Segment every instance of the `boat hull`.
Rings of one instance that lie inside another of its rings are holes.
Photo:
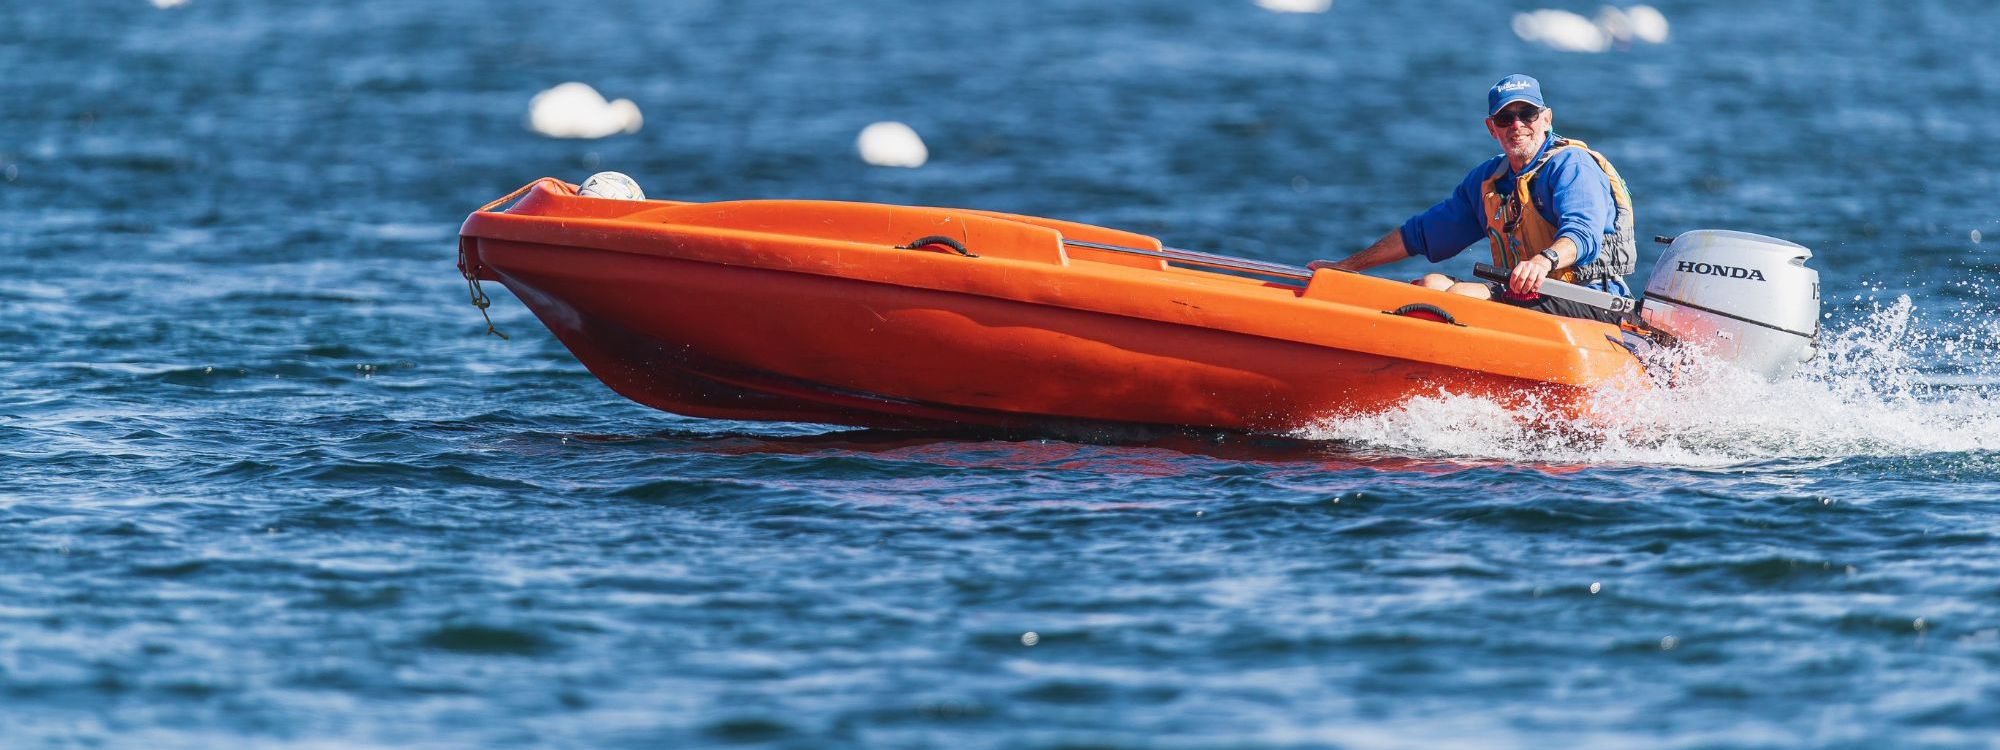
[[[627,202],[575,198],[550,179],[508,211],[475,213],[462,234],[466,271],[504,284],[602,381],[628,398],[666,411],[706,418],[810,422],[897,428],[972,426],[1021,430],[1140,425],[1284,433],[1336,416],[1381,411],[1418,396],[1452,392],[1534,402],[1566,412],[1580,409],[1592,385],[1632,364],[1601,324],[1474,328],[1474,319],[1538,314],[1355,275],[1321,273],[1303,288],[1122,258],[1083,259],[1061,239],[1083,233],[1140,245],[1157,241],[1108,230],[978,212],[808,202],[719,210],[725,204],[671,204],[651,210],[660,218],[578,216],[562,204]],[[894,236],[955,227],[978,258],[927,249],[904,249],[846,226],[818,230],[840,238],[808,237],[779,224],[814,215],[836,224],[863,224]],[[1397,302],[1437,302],[1463,311],[1453,324],[1394,315],[1376,307]],[[1481,367],[1459,347],[1509,345],[1530,350]],[[1568,353],[1556,367],[1534,366],[1536,349]]]

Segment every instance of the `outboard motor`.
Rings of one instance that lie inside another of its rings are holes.
[[[1731,230],[1694,230],[1678,235],[1659,257],[1646,289],[1640,313],[1645,322],[1685,343],[1702,347],[1746,370],[1771,378],[1781,377],[1816,354],[1819,313],[1818,272],[1803,265],[1813,255],[1808,248],[1780,239]]]

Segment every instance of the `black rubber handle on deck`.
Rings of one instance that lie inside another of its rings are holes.
[[[895,246],[899,249],[915,249],[927,246],[936,245],[945,247],[964,257],[979,257],[969,251],[967,247],[956,239],[946,236],[936,235],[922,237],[906,245]]]

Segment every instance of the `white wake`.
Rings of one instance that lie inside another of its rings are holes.
[[[1776,459],[1829,459],[2000,450],[2000,323],[1976,307],[1926,321],[1906,295],[1885,304],[1876,303],[1852,325],[1822,331],[1819,356],[1785,379],[1773,383],[1711,361],[1680,362],[1670,387],[1606,388],[1593,397],[1592,418],[1552,420],[1482,398],[1445,394],[1412,400],[1399,409],[1376,415],[1333,418],[1301,432],[1308,439],[1338,440],[1392,452],[1531,462],[1717,466]]]

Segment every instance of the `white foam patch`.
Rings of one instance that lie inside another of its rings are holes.
[[[1670,26],[1664,15],[1652,6],[1642,4],[1621,8],[1611,5],[1601,6],[1594,20],[1566,10],[1546,9],[1517,14],[1512,18],[1511,29],[1520,39],[1561,51],[1588,53],[1602,53],[1613,47],[1629,48],[1636,42],[1660,44],[1668,40]]]
[[[150,0],[151,4],[156,8],[165,9],[175,8],[187,4],[188,0]]]
[[[1634,34],[1630,17],[1627,11],[1611,5],[1605,5],[1601,6],[1593,21],[1609,38],[1614,43],[1621,46],[1629,46],[1633,40]]]
[[[1624,13],[1629,23],[1633,38],[1642,42],[1657,44],[1665,43],[1669,37],[1669,22],[1661,12],[1649,5],[1634,5],[1625,9]]]
[[[1511,24],[1512,30],[1520,39],[1561,51],[1592,53],[1604,52],[1611,44],[1611,37],[1593,21],[1578,14],[1566,10],[1545,9],[1514,15]]]
[[[928,148],[914,129],[901,122],[886,121],[871,124],[862,130],[857,138],[857,149],[861,157],[866,163],[877,166],[913,168],[922,166],[928,160]]]
[[[1332,0],[1255,0],[1255,4],[1259,7],[1269,11],[1283,13],[1323,13],[1329,10]]]
[[[636,104],[626,98],[608,102],[594,87],[578,82],[566,82],[539,93],[530,102],[528,124],[530,129],[543,135],[556,138],[595,139],[622,133],[635,133],[643,126],[643,116]]]
[[[1444,393],[1411,400],[1398,409],[1375,415],[1332,418],[1300,434],[1309,439],[1341,440],[1394,452],[1530,462],[1718,466],[1777,459],[1835,459],[1863,456],[1892,457],[2000,449],[2000,322],[1970,309],[1936,326],[1924,327],[1909,297],[1876,305],[1869,316],[1848,328],[1822,332],[1822,355],[1788,378],[1774,382],[1698,357],[1677,363],[1671,386],[1616,385],[1599,390],[1586,417],[1550,419],[1531,407],[1511,409],[1487,399]]]

